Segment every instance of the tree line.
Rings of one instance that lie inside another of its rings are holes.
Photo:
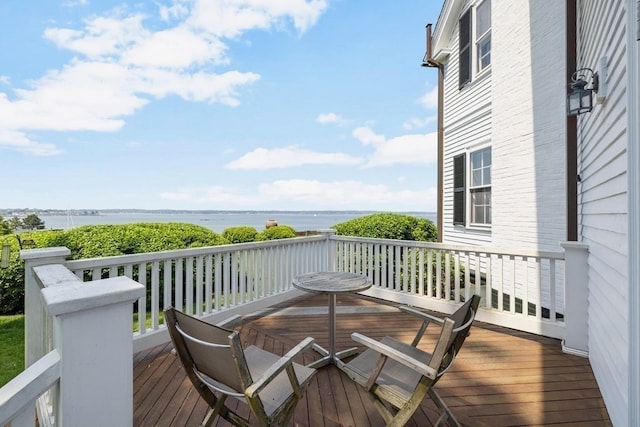
[[[35,214],[29,214],[23,218],[17,217],[19,216],[14,216],[6,220],[0,215],[0,235],[12,233],[21,230],[41,230],[45,228],[45,223]]]

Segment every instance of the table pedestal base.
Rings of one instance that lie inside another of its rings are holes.
[[[312,349],[324,357],[307,365],[308,367],[317,369],[318,368],[331,364],[337,365],[337,362],[341,362],[341,359],[352,356],[358,353],[358,348],[356,347],[351,348],[340,351],[331,356],[328,350],[319,345],[315,343],[312,345]]]

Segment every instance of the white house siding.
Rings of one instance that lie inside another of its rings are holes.
[[[589,358],[614,425],[629,425],[628,412],[629,330],[628,223],[627,144],[637,144],[637,141],[630,141],[627,133],[629,96],[627,75],[628,63],[627,25],[624,0],[577,0],[578,25],[578,67],[599,68],[600,57],[607,57],[609,76],[600,75],[608,93],[605,104],[596,106],[592,112],[580,116],[578,122],[578,172],[583,180],[579,185],[579,236],[589,247]]]
[[[558,250],[560,241],[566,240],[566,175],[565,62],[565,1],[532,0],[526,3],[516,0],[507,2],[495,2],[499,7],[493,7],[492,33],[493,39],[492,53],[493,93],[492,107],[493,127],[493,146],[493,217],[492,232],[494,245],[502,247],[522,247],[545,250]]]
[[[447,46],[451,51],[445,66],[444,115],[444,155],[443,240],[448,243],[479,244],[491,244],[495,246],[555,250],[566,235],[565,143],[566,131],[564,107],[565,79],[564,39],[565,15],[564,2],[549,2],[545,0],[532,0],[525,3],[521,0],[493,0],[492,5],[492,67],[460,90],[458,86],[458,27],[453,31]],[[490,231],[476,230],[453,225],[453,157],[480,144],[490,144],[492,148],[492,223]],[[465,11],[468,3],[458,11]]]
[[[471,230],[458,226],[453,226],[453,158],[478,144],[491,142],[491,69],[487,70],[479,76],[475,76],[461,91],[459,87],[459,28],[457,24],[448,43],[451,52],[445,65],[444,94],[444,139],[443,202],[443,241],[447,243],[474,244],[491,244],[491,234],[485,231]],[[466,2],[458,11],[464,12],[472,2]]]
[[[449,243],[492,245],[501,248],[559,250],[559,242],[566,240],[566,122],[565,104],[566,82],[565,37],[565,3],[560,1],[534,0],[493,0],[492,5],[492,50],[491,67],[460,90],[458,86],[458,26],[454,29],[446,46],[451,52],[445,66],[444,108],[443,241]],[[453,225],[453,156],[489,143],[492,148],[492,222],[490,230],[481,230]],[[556,311],[564,313],[564,290],[559,286],[556,296]],[[522,297],[521,292],[523,276],[517,276],[515,297]],[[542,305],[548,308],[550,299],[547,289],[542,289]],[[542,283],[549,283],[549,269],[542,266]],[[530,286],[530,300],[535,300],[536,290]],[[457,9],[459,16],[467,8],[467,4]],[[533,267],[528,276],[534,277]],[[562,268],[556,274],[563,275]]]

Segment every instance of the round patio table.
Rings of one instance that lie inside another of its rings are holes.
[[[293,283],[294,287],[308,292],[328,294],[329,300],[329,349],[327,350],[316,344],[312,347],[324,357],[309,366],[319,367],[330,363],[335,364],[340,357],[345,357],[354,354],[357,350],[355,347],[338,353],[335,352],[336,295],[340,293],[354,293],[364,291],[371,287],[372,283],[370,279],[363,275],[346,272],[313,272],[300,275],[293,279]]]

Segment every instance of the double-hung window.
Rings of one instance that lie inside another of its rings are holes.
[[[453,158],[453,224],[465,226],[483,226],[491,224],[491,146],[469,153],[467,164],[467,154],[461,154]]]
[[[476,53],[477,71],[480,72],[489,66],[491,62],[491,0],[485,0],[476,7]]]
[[[479,73],[488,67],[491,63],[491,0],[484,0],[473,7],[468,9],[461,17],[459,21],[459,88],[461,88],[466,84],[472,80],[474,74]]]
[[[489,147],[471,153],[470,158],[470,210],[471,216],[470,220],[471,224],[491,224],[491,166],[492,162],[491,155],[491,148]]]

